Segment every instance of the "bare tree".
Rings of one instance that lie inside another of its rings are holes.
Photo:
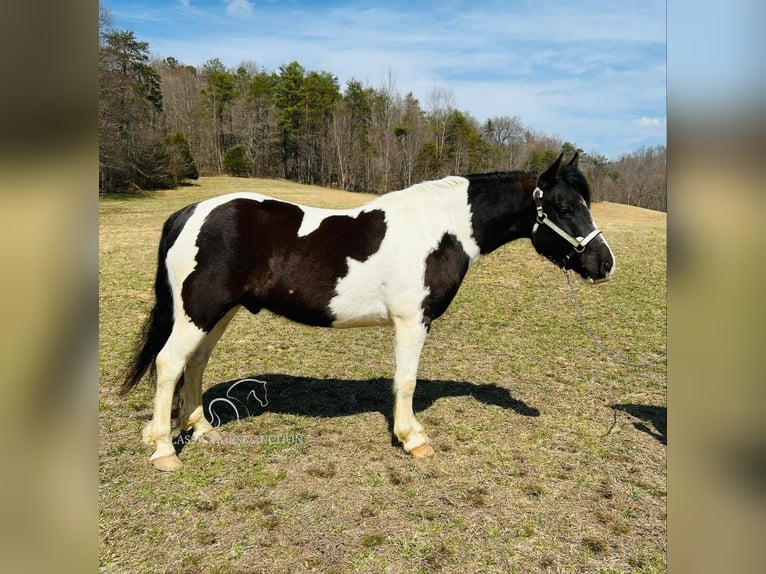
[[[433,143],[433,147],[435,155],[434,159],[437,170],[436,176],[446,175],[447,171],[444,166],[444,156],[448,125],[450,115],[455,107],[455,97],[454,93],[451,89],[440,87],[434,87],[429,96],[429,107],[428,120],[432,130]]]
[[[497,152],[497,163],[496,168],[500,170],[510,170],[521,169],[523,165],[523,150],[525,143],[525,127],[518,116],[496,116],[487,120],[484,126],[484,136]]]
[[[394,128],[394,134],[399,145],[400,168],[399,187],[407,187],[414,183],[416,175],[416,159],[427,137],[427,128],[425,122],[425,116],[417,100],[410,91],[404,98],[400,110],[400,117]]]
[[[203,82],[195,67],[183,65],[174,58],[170,57],[153,63],[160,76],[165,114],[164,115],[168,133],[182,133],[187,138],[194,158],[202,158],[205,145],[205,134],[201,128],[201,114]]]
[[[613,170],[615,174],[611,179],[606,198],[612,201],[658,210],[666,211],[667,207],[666,172],[666,149],[664,145],[651,148],[641,148],[634,152],[621,156],[619,160],[613,164]]]

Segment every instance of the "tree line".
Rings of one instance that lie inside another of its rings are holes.
[[[372,87],[353,79],[342,86],[331,72],[307,70],[296,61],[272,71],[247,61],[231,69],[215,57],[199,67],[185,65],[172,57],[151,60],[148,43],[139,41],[132,32],[112,29],[108,11],[100,10],[99,90],[99,189],[101,193],[170,188],[203,175],[223,174],[279,178],[361,192],[381,193],[445,175],[502,170],[542,170],[563,150],[569,155],[580,152],[580,166],[589,178],[595,200],[607,200],[666,210],[665,146],[639,150],[612,162],[597,153],[585,153],[574,144],[533,130],[515,116],[496,116],[482,122],[457,107],[452,91],[435,87],[424,106],[411,92],[401,96],[391,74],[384,86]]]

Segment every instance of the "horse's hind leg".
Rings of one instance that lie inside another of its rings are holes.
[[[181,463],[176,454],[171,437],[171,413],[174,391],[188,360],[203,340],[206,333],[191,323],[182,320],[175,323],[170,337],[156,358],[157,375],[153,419],[145,426],[143,436],[145,442],[156,447],[150,459],[156,468],[166,471],[175,470],[181,467]]]
[[[196,442],[201,440],[209,443],[213,443],[220,439],[220,435],[205,417],[202,402],[202,377],[213,349],[225,331],[229,323],[239,309],[239,305],[230,310],[205,337],[188,359],[184,373],[184,385],[181,392],[179,410],[179,423],[182,429],[193,429],[192,441]]]

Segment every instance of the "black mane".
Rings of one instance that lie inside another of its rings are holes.
[[[564,165],[559,169],[558,178],[561,179],[582,196],[588,207],[590,207],[591,201],[591,197],[589,185],[585,177],[576,167],[569,165]]]
[[[467,174],[462,176],[473,181],[486,181],[484,182],[500,181],[517,180],[537,173],[534,172],[516,170],[514,171],[499,171]]]
[[[478,183],[480,182],[485,185],[493,183],[503,183],[507,184],[510,181],[516,181],[538,174],[537,170],[527,171],[516,170],[514,171],[493,171],[485,173],[470,173],[462,177]],[[580,170],[573,166],[564,164],[559,170],[558,178],[564,180],[564,182],[581,195],[588,207],[590,207],[590,187],[587,180]]]
[[[472,174],[468,174],[463,176],[472,181],[486,185],[493,183],[506,184],[510,181],[516,181],[538,174],[537,170],[529,171],[524,171],[516,170],[514,171],[500,171]],[[561,179],[582,196],[589,208],[592,200],[589,185],[585,177],[575,166],[566,165],[562,165],[558,173],[558,178]]]

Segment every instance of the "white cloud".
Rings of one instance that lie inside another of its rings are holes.
[[[187,8],[190,7],[191,0],[179,0],[179,2],[182,6]]]
[[[246,18],[251,16],[253,11],[253,4],[248,0],[228,0],[226,11],[230,16]]]
[[[666,124],[666,119],[658,117],[647,117],[645,116],[640,118],[637,122],[639,126],[644,127],[650,128],[657,127],[664,127]]]

